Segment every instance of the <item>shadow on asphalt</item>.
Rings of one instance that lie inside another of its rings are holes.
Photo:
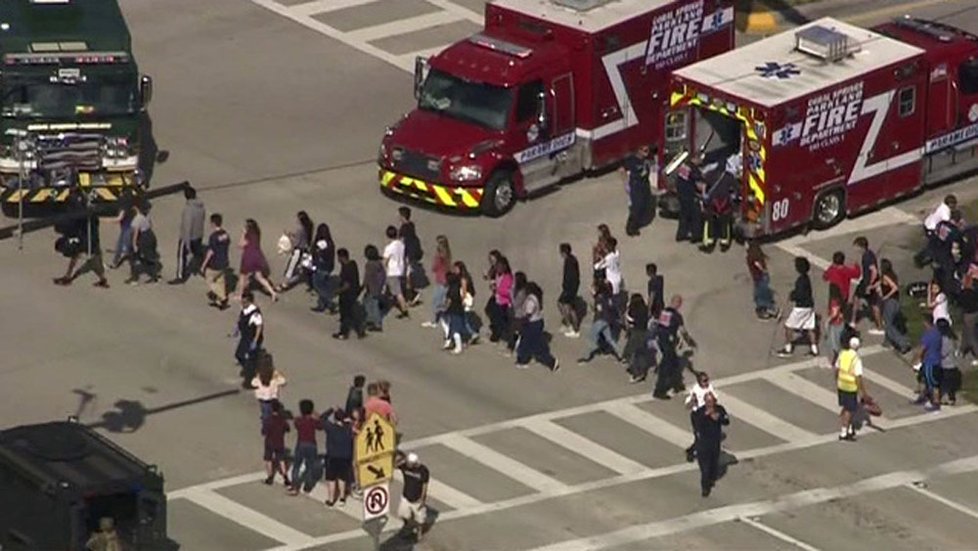
[[[382,551],[414,551],[417,542],[413,535],[406,532],[402,529],[383,542],[379,548]],[[427,534],[432,528],[440,515],[440,511],[429,506],[427,509],[427,522],[422,528],[423,534]]]
[[[114,433],[131,433],[140,429],[148,416],[221,398],[238,394],[240,390],[234,389],[210,394],[196,398],[180,401],[149,409],[144,406],[140,401],[123,399],[114,402],[114,410],[108,411],[102,414],[102,421],[87,425],[92,428],[101,428]],[[75,390],[74,392],[80,396],[79,412],[83,409],[85,405],[97,396],[86,391]]]

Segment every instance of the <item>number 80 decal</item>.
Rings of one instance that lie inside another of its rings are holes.
[[[775,222],[786,219],[788,218],[790,203],[788,198],[772,202],[772,221]]]

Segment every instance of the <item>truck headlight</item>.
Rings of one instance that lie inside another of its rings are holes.
[[[480,166],[476,165],[463,165],[454,168],[451,170],[450,175],[451,179],[455,181],[472,181],[482,179],[482,170]]]
[[[131,152],[128,140],[126,137],[111,137],[106,140],[105,152],[107,157],[112,158],[123,158],[129,156]]]
[[[394,148],[391,153],[391,157],[393,161],[398,162],[402,160],[404,154],[404,150],[400,148]]]

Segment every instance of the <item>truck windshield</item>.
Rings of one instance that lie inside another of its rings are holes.
[[[419,109],[437,112],[448,116],[495,130],[505,129],[513,99],[512,90],[502,87],[463,80],[442,71],[431,70],[422,87],[419,102]]]
[[[85,115],[108,116],[131,114],[137,109],[137,91],[135,83],[122,80],[85,82],[70,84],[17,80],[12,80],[4,84],[0,114],[4,117],[33,118],[72,118]]]

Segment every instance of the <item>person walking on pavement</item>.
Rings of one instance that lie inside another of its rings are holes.
[[[417,234],[416,227],[411,218],[412,212],[410,208],[402,205],[398,210],[400,225],[398,229],[398,234],[404,245],[404,251],[405,267],[403,292],[409,306],[415,306],[421,302],[421,285],[417,284],[426,280],[422,263],[423,255],[423,250],[420,239]]]
[[[296,430],[297,438],[293,454],[294,462],[292,466],[292,484],[287,493],[292,496],[298,495],[300,487],[307,493],[311,491],[317,477],[315,473],[318,470],[316,466],[319,461],[316,431],[324,429],[321,419],[316,413],[313,401],[308,399],[302,399],[299,404],[300,416],[293,421]]]
[[[695,243],[702,234],[701,189],[702,174],[700,168],[701,160],[698,154],[692,153],[680,166],[677,173],[676,188],[679,204],[679,216],[675,241],[687,241]]]
[[[628,217],[626,223],[626,236],[636,236],[640,234],[640,229],[650,221],[653,204],[653,197],[650,185],[650,179],[653,169],[653,161],[650,157],[650,145],[641,145],[634,154],[628,157],[623,161],[620,173],[624,181],[628,202]]]
[[[834,366],[839,354],[843,347],[843,334],[848,326],[845,321],[844,304],[841,292],[835,283],[829,285],[829,301],[827,313],[825,317],[823,334],[824,348],[828,357],[828,365]]]
[[[594,265],[595,271],[604,271],[604,276],[611,286],[611,291],[617,305],[622,305],[620,295],[623,289],[623,278],[621,268],[621,260],[617,240],[613,237],[608,239],[606,244],[607,248],[605,256]]]
[[[961,340],[958,354],[963,357],[968,353],[972,354],[971,367],[978,367],[978,285],[972,274],[970,270],[963,280],[962,289],[956,300],[962,311],[961,334]],[[886,327],[890,327],[888,321]]]
[[[398,516],[404,523],[401,529],[403,534],[413,536],[418,543],[422,540],[427,522],[427,508],[426,503],[430,474],[429,470],[420,460],[417,454],[412,452],[406,455],[400,454],[397,458],[396,467],[401,470],[404,482],[402,496],[398,509]]]
[[[423,322],[422,326],[428,328],[437,328],[446,306],[447,282],[447,274],[451,270],[452,262],[451,248],[447,237],[439,234],[436,238],[436,250],[432,260],[431,271],[434,278],[434,287],[431,306],[432,312],[432,320]]]
[[[579,299],[580,277],[580,270],[578,261],[569,243],[560,243],[559,248],[560,255],[563,261],[561,292],[557,302],[561,315],[561,333],[570,338],[578,338],[580,334],[580,321],[577,310],[577,304]]]
[[[652,356],[648,346],[649,308],[640,293],[633,293],[631,297],[625,315],[628,333],[623,355],[628,364],[627,370],[630,375],[630,384],[640,383],[645,380],[652,363]]]
[[[707,373],[699,371],[696,375],[697,383],[687,394],[684,403],[686,407],[690,410],[690,421],[694,437],[694,441],[685,451],[686,462],[691,462],[695,459],[697,442],[698,438],[697,432],[697,415],[701,414],[706,404],[706,395],[711,395],[716,399],[718,395],[711,382]]]
[[[359,272],[356,262],[350,258],[349,251],[344,248],[337,250],[337,257],[341,264],[339,290],[339,307],[340,323],[338,331],[331,336],[335,339],[342,340],[347,339],[350,331],[354,330],[359,339],[365,337],[365,329],[356,308],[357,298],[361,293]]]
[[[510,265],[506,257],[500,257],[494,272],[495,276],[491,286],[494,296],[493,307],[487,310],[490,320],[490,342],[496,343],[500,341],[510,324],[513,286],[514,278]]]
[[[911,351],[912,347],[910,340],[906,334],[899,296],[900,291],[898,278],[889,259],[885,258],[880,261],[881,270],[880,285],[880,299],[882,306],[883,323],[885,338],[884,343],[890,343],[900,354],[905,354]],[[974,307],[978,312],[978,301]],[[963,308],[965,303],[959,298]],[[978,299],[978,292],[974,298]]]
[[[679,295],[673,295],[669,307],[665,308],[657,321],[656,334],[656,339],[662,358],[659,365],[656,383],[653,393],[653,397],[665,400],[671,399],[668,392],[671,388],[674,392],[681,392],[686,389],[683,382],[682,367],[678,351],[679,347],[683,344],[695,349],[697,345],[686,329],[684,319],[680,311],[684,299]]]
[[[366,315],[365,326],[368,331],[377,332],[383,332],[383,313],[381,305],[386,279],[383,262],[380,257],[377,247],[371,244],[365,247],[364,254],[366,260],[364,264],[363,290],[362,303]]]
[[[253,293],[249,290],[242,291],[241,302],[242,308],[240,312],[234,334],[239,339],[235,352],[235,358],[242,369],[243,385],[247,390],[251,388],[250,383],[255,375],[257,367],[256,363],[264,341],[264,325],[262,313],[254,301]]]
[[[958,348],[956,336],[947,319],[939,319],[936,323],[938,329],[942,336],[941,363],[942,368],[940,389],[942,396],[947,398],[946,403],[942,398],[942,404],[956,405],[956,396],[961,386],[962,379],[961,372],[957,364],[956,352]]]
[[[847,345],[839,354],[835,364],[838,394],[838,401],[840,408],[840,429],[839,440],[854,441],[856,437],[856,432],[852,422],[853,417],[859,407],[860,399],[865,397],[866,393],[863,375],[863,364],[858,352],[861,343],[859,337],[854,336],[849,338]]]
[[[125,282],[131,284],[138,284],[140,275],[144,273],[148,275],[152,284],[159,281],[162,268],[157,247],[157,239],[148,214],[150,207],[148,201],[139,201],[136,205],[136,213],[131,221],[132,231],[132,251],[129,257],[130,267],[130,276]]]
[[[241,295],[245,289],[249,289],[256,280],[261,286],[272,298],[273,302],[278,300],[278,294],[273,283],[269,278],[270,268],[261,247],[261,231],[257,222],[253,219],[246,219],[239,242],[239,246],[242,250],[238,288],[237,295]]]
[[[530,359],[535,359],[547,367],[553,374],[560,370],[559,360],[551,354],[550,347],[545,337],[544,319],[542,310],[543,298],[543,291],[536,283],[531,281],[527,285],[527,295],[524,307],[526,318],[516,350],[516,368],[521,369],[528,369]]]
[[[272,355],[263,351],[257,355],[256,363],[257,367],[257,374],[250,382],[250,387],[254,389],[254,395],[260,406],[260,416],[263,421],[271,414],[273,402],[281,401],[281,388],[286,385],[287,380],[283,374],[275,368]]]
[[[853,281],[859,279],[861,275],[861,269],[857,264],[847,265],[845,263],[846,258],[844,253],[840,251],[835,251],[832,256],[832,263],[823,274],[822,279],[830,285],[836,285],[841,293],[845,313],[847,319],[851,316],[852,296],[851,289]]]
[[[207,250],[201,264],[201,271],[209,287],[208,297],[210,306],[223,310],[228,309],[228,290],[226,277],[230,268],[229,255],[230,236],[223,227],[223,218],[221,214],[215,213],[210,216],[212,231],[208,238]]]
[[[809,277],[810,265],[809,261],[803,257],[795,257],[794,266],[798,276],[789,297],[792,307],[784,325],[785,329],[785,346],[777,352],[778,356],[784,358],[792,357],[795,337],[796,332],[801,331],[806,333],[810,346],[810,354],[813,358],[818,356],[818,350],[816,336],[816,317],[811,282]]]
[[[585,355],[578,359],[578,363],[589,363],[599,351],[604,347],[610,348],[616,360],[620,362],[624,360],[623,352],[614,336],[612,328],[618,321],[618,312],[611,294],[610,284],[602,278],[595,278],[592,286],[594,315],[588,338],[589,348]]]
[[[446,294],[446,303],[442,318],[442,323],[445,328],[445,338],[443,349],[448,350],[457,355],[462,353],[464,337],[467,333],[465,317],[466,312],[465,308],[462,276],[455,272],[449,272],[446,276],[447,287]]]
[[[168,281],[169,284],[183,284],[194,274],[199,272],[199,267],[204,253],[202,240],[204,235],[206,214],[206,210],[202,201],[197,198],[196,189],[187,185],[184,189],[185,204],[181,214],[175,279]]]
[[[923,315],[924,330],[921,339],[918,361],[914,367],[918,372],[918,381],[923,384],[923,389],[914,403],[918,405],[923,404],[928,411],[940,411],[940,377],[942,373],[941,364],[942,336],[933,319]]]
[[[270,402],[270,414],[262,421],[262,433],[264,437],[264,453],[263,458],[265,465],[266,477],[264,482],[267,486],[273,484],[276,474],[281,474],[285,487],[291,487],[291,482],[288,475],[289,466],[285,443],[285,434],[291,431],[286,419],[281,402],[277,399]]]
[[[313,286],[317,295],[317,305],[310,310],[320,313],[325,312],[335,313],[336,309],[333,298],[333,283],[332,276],[335,266],[336,249],[328,224],[320,223],[317,227],[312,245]]]
[[[366,377],[361,374],[354,377],[352,386],[349,388],[345,404],[344,411],[352,417],[354,410],[361,410],[364,406],[364,386],[366,382]]]
[[[528,282],[525,272],[519,271],[514,274],[514,281],[512,293],[512,314],[509,320],[509,325],[505,333],[505,338],[506,350],[505,355],[509,356],[513,354],[518,343],[524,325],[526,321],[526,314],[525,307],[527,295],[527,286]]]
[[[314,224],[307,212],[303,210],[296,213],[296,226],[291,230],[287,230],[284,234],[291,249],[286,252],[289,256],[283,276],[284,281],[276,287],[276,291],[281,293],[304,281],[311,288],[311,282],[308,274],[311,267],[311,243],[314,237]]]
[[[755,306],[755,314],[760,321],[769,321],[777,318],[779,314],[770,285],[770,276],[767,264],[768,257],[762,250],[757,240],[751,240],[748,244],[746,252],[746,261],[753,284],[753,298]]]
[[[64,254],[69,257],[69,262],[64,276],[53,279],[55,284],[61,286],[68,286],[81,274],[91,270],[98,278],[93,285],[102,288],[109,288],[109,284],[105,276],[100,240],[99,217],[94,213],[87,213],[84,217],[71,222],[65,236],[61,238],[60,242],[66,245],[60,247]],[[83,254],[87,258],[75,271],[78,261]],[[79,205],[81,209],[85,209],[84,205]]]
[[[389,225],[386,230],[386,236],[390,240],[383,251],[383,258],[386,272],[388,292],[394,297],[399,311],[397,319],[409,318],[408,307],[404,294],[404,281],[406,273],[405,243],[399,236],[397,228]]]
[[[656,263],[647,263],[645,269],[648,278],[647,285],[647,299],[650,310],[650,315],[653,320],[657,319],[664,308],[664,277],[658,273],[658,268]]]
[[[862,301],[865,301],[871,310],[874,326],[869,329],[868,333],[874,335],[885,335],[884,326],[881,308],[880,294],[881,276],[877,256],[869,247],[868,240],[863,236],[859,236],[852,242],[860,259],[861,278],[854,291],[852,315],[850,325],[856,327],[862,308]]]
[[[718,404],[715,395],[708,392],[704,397],[704,404],[699,413],[695,415],[696,452],[695,453],[701,475],[701,494],[704,498],[709,496],[720,474],[719,462],[721,451],[721,444],[723,437],[723,427],[729,425],[729,418],[724,407]]]
[[[119,234],[117,240],[113,257],[110,268],[115,269],[119,268],[123,262],[127,260],[132,251],[132,220],[135,214],[134,195],[132,192],[127,190],[120,194],[117,204],[118,212],[114,221],[119,224]]]
[[[323,426],[326,434],[326,456],[324,477],[327,485],[327,497],[325,504],[330,507],[337,504],[342,507],[346,504],[347,488],[347,481],[351,478],[354,450],[354,437],[352,421],[343,409],[337,408],[332,408],[325,413]]]

